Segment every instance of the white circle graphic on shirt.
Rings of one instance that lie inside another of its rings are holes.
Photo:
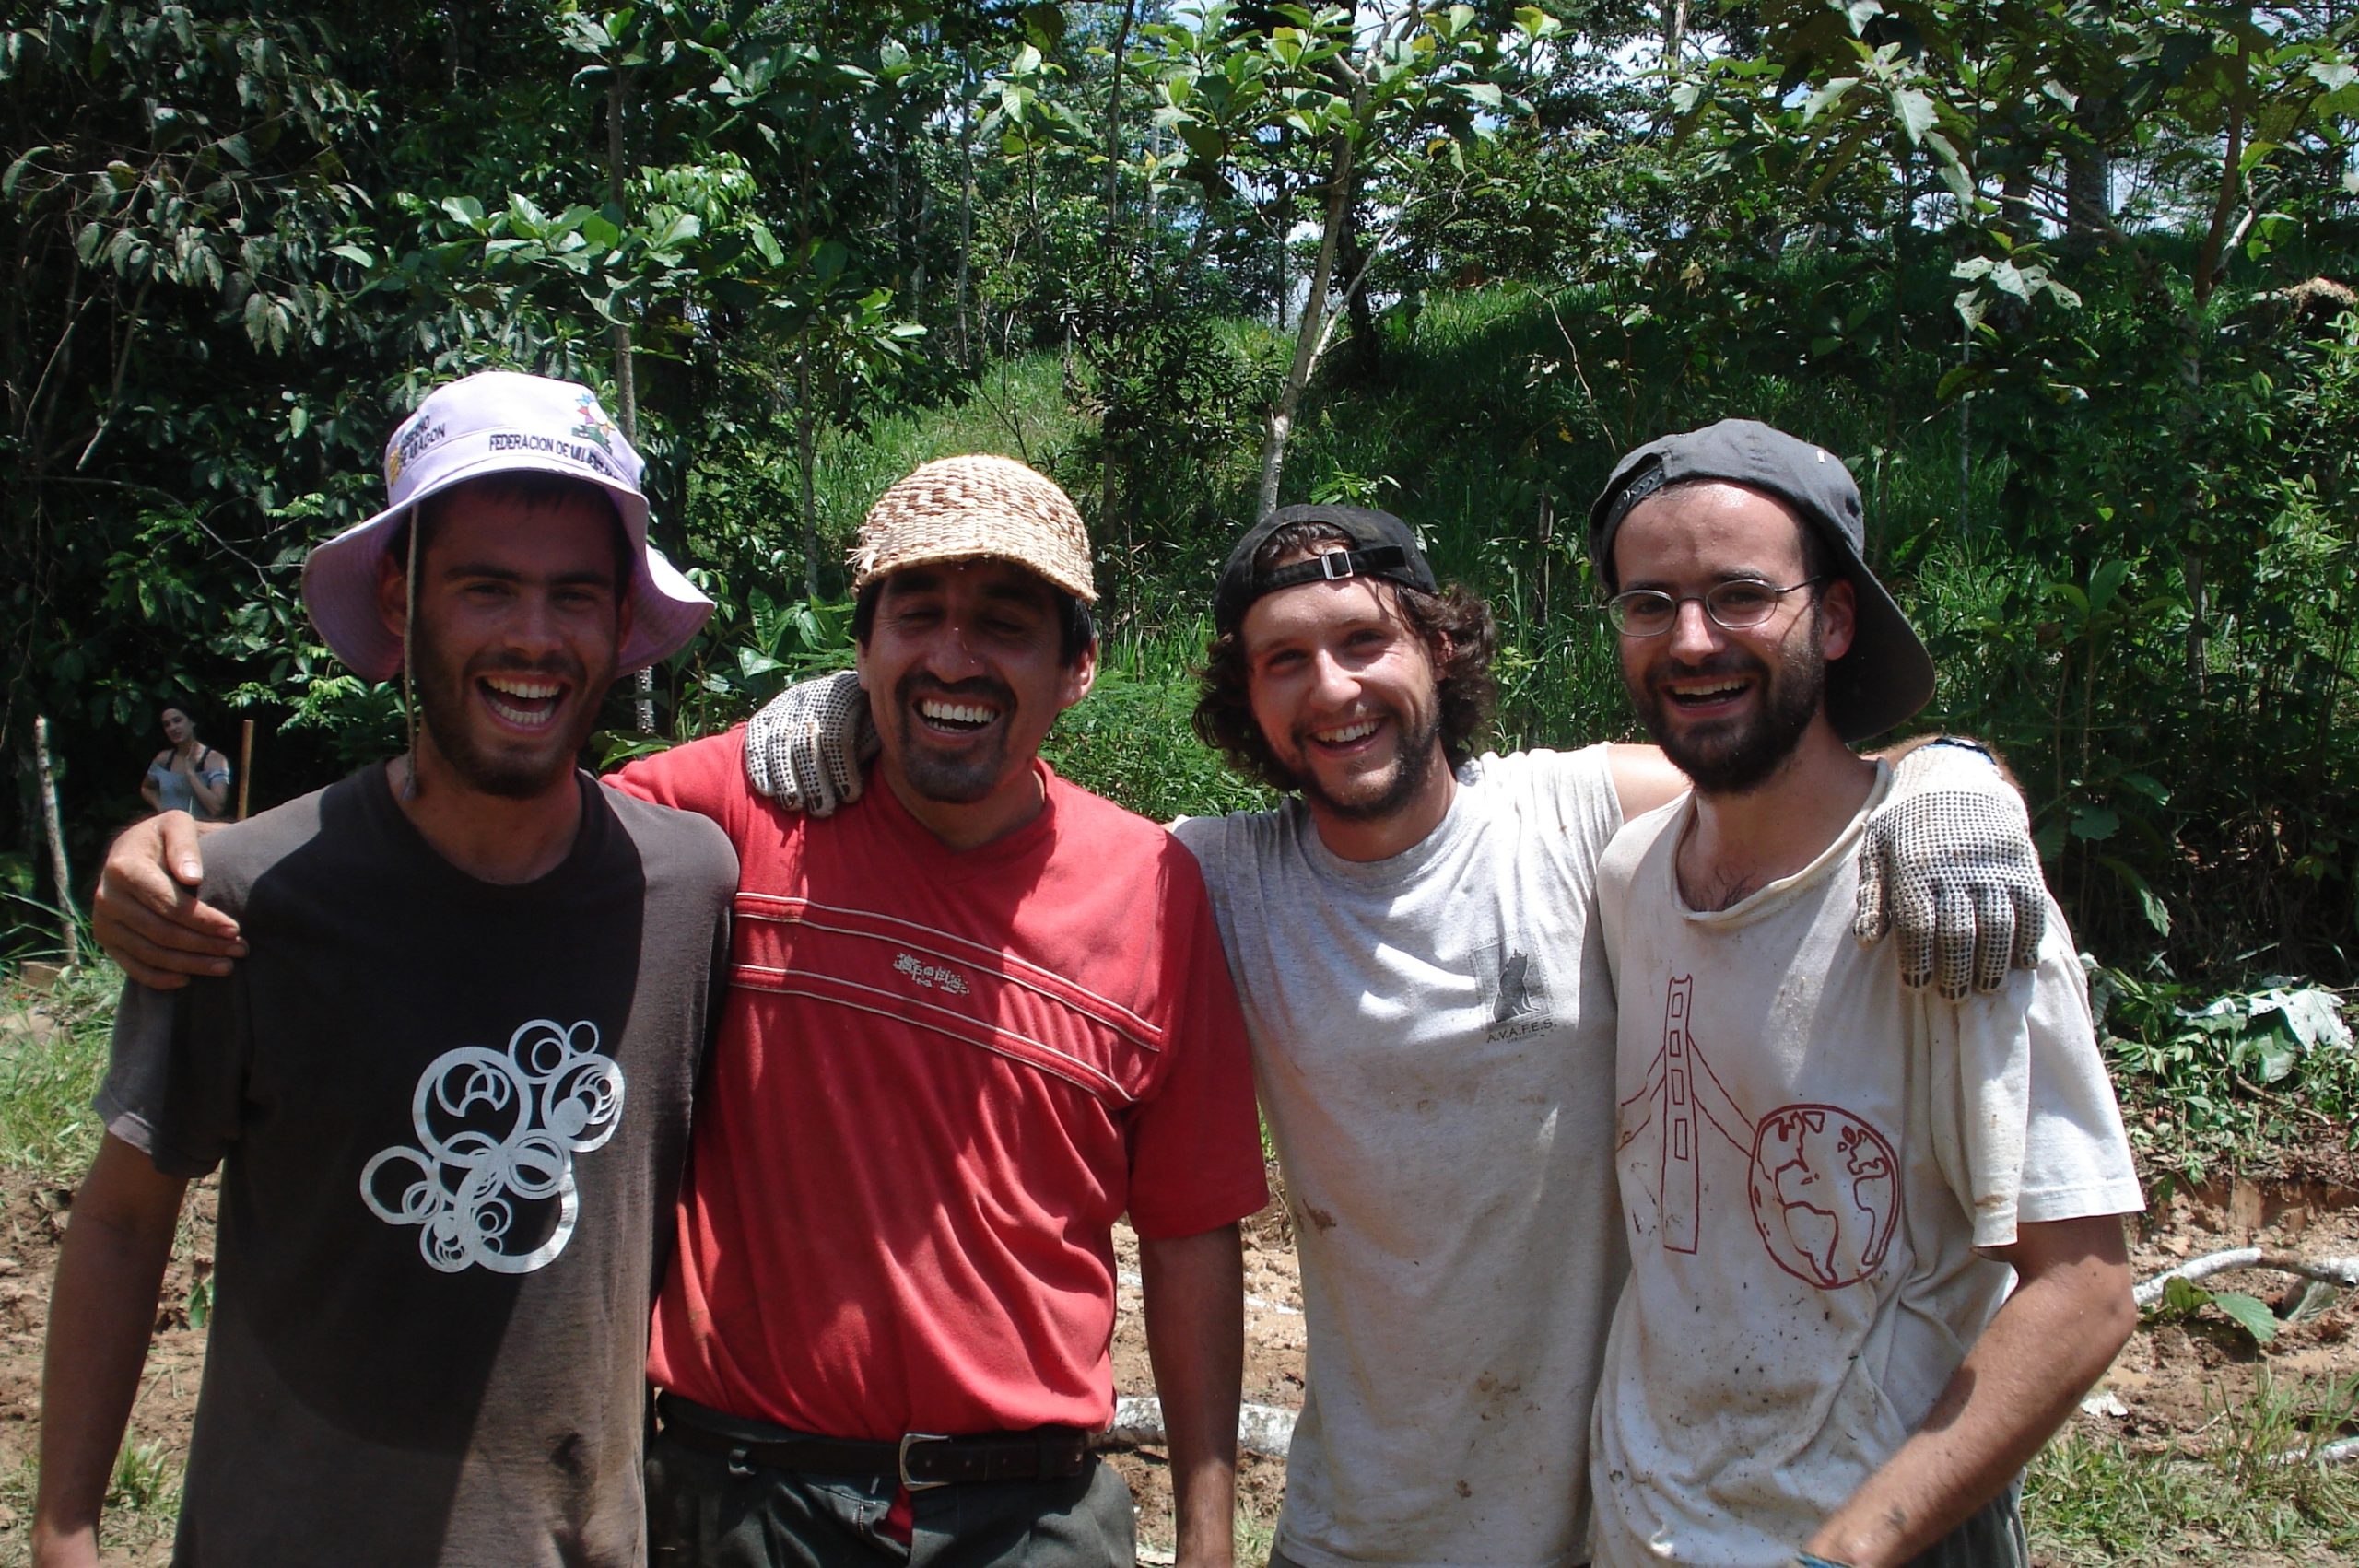
[[[1754,1223],[1772,1258],[1790,1275],[1822,1289],[1838,1289],[1870,1277],[1884,1263],[1900,1209],[1897,1160],[1888,1140],[1869,1123],[1839,1106],[1794,1103],[1771,1111],[1756,1122],[1748,1187]]]
[[[420,1254],[437,1270],[457,1272],[471,1267],[516,1275],[543,1268],[563,1251],[575,1229],[580,1207],[573,1158],[604,1146],[619,1126],[626,1087],[619,1064],[598,1053],[599,1033],[594,1024],[532,1020],[514,1031],[504,1054],[478,1047],[456,1047],[437,1058],[422,1073],[414,1092],[411,1120],[418,1145],[394,1144],[373,1156],[360,1175],[361,1196],[371,1211],[389,1224],[420,1226]]]

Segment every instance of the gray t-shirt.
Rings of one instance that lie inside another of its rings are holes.
[[[581,775],[582,825],[567,860],[532,884],[477,883],[440,857],[411,825],[376,767],[207,838],[205,898],[240,918],[252,952],[230,977],[164,994],[127,986],[99,1109],[110,1130],[177,1176],[222,1167],[215,1302],[175,1553],[178,1564],[638,1564],[643,1561],[640,1461],[648,1314],[670,1227],[737,869],[733,849],[710,822],[615,794]]]
[[[1352,863],[1329,853],[1299,801],[1273,813],[1182,821],[1174,830],[1202,863],[1251,1036],[1257,1082],[1285,1180],[1301,1262],[1309,1344],[1306,1399],[1294,1438],[1279,1546],[1308,1568],[1345,1563],[1550,1565],[1586,1560],[1590,1407],[1626,1256],[1614,1200],[1614,995],[1594,919],[1596,860],[1622,821],[1603,748],[1486,756],[1464,766],[1449,815],[1421,844],[1386,861]]]

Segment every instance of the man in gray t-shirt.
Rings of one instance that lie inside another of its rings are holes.
[[[1319,1568],[1345,1563],[1556,1565],[1588,1559],[1587,1433],[1607,1331],[1627,1261],[1614,1195],[1615,1007],[1594,915],[1598,858],[1625,818],[1669,801],[1687,781],[1651,746],[1471,756],[1490,702],[1496,635],[1489,608],[1458,587],[1442,588],[1402,521],[1371,509],[1315,505],[1280,509],[1242,536],[1222,572],[1196,729],[1240,770],[1292,795],[1278,810],[1176,825],[1203,864],[1252,1036],[1258,1085],[1285,1180],[1302,1263],[1310,1360],[1274,1561]],[[2026,839],[1989,877],[2010,894],[1982,907],[2037,918],[2036,865]],[[1887,821],[1876,862],[1918,881],[1957,843],[1896,841]],[[1982,932],[1982,967],[1995,984],[2015,944],[1997,929]],[[1934,953],[1930,930],[1908,934],[1905,965],[1923,980]]]
[[[1197,731],[1242,771],[1294,796],[1275,811],[1180,822],[1174,831],[1200,860],[1250,1028],[1258,1088],[1284,1176],[1302,1265],[1309,1362],[1274,1561],[1319,1568],[1351,1563],[1548,1566],[1587,1561],[1587,1432],[1611,1311],[1627,1266],[1613,1191],[1614,1000],[1593,918],[1598,855],[1626,816],[1668,802],[1686,782],[1652,746],[1474,756],[1473,742],[1487,720],[1496,637],[1489,608],[1459,588],[1442,591],[1407,526],[1380,510],[1323,505],[1282,508],[1245,534],[1223,572]],[[1976,825],[1973,844],[1941,831],[1909,836],[1906,814],[1880,819],[1872,868],[1901,887],[1945,883],[1942,896],[1895,899],[1906,975],[1996,982],[2020,945],[2003,917],[2018,916],[2035,945],[2041,895],[2027,835],[1981,834],[1981,823],[2023,819],[1993,797],[1999,776],[1986,767],[1970,808],[1934,821]],[[856,793],[861,738],[824,682],[791,688],[748,726],[747,772],[760,792],[821,813]],[[1936,948],[1931,918],[1939,905],[1968,919]]]
[[[663,659],[692,637],[710,605],[647,547],[638,459],[584,388],[499,371],[438,388],[388,443],[389,509],[314,551],[305,568],[306,606],[334,649],[364,679],[414,676],[420,720],[409,752],[208,838],[204,894],[254,941],[236,972],[173,993],[127,987],[99,1108],[108,1131],[76,1199],[51,1310],[33,1556],[41,1568],[97,1562],[99,1510],[135,1393],[186,1181],[221,1167],[216,1301],[173,1558],[177,1564],[634,1565],[644,1562],[640,1467],[647,1316],[679,1180],[737,861],[710,822],[608,793],[574,765],[614,674]]]

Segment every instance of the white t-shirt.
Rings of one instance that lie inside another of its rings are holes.
[[[1861,812],[1813,864],[1719,912],[1688,910],[1676,887],[1675,851],[1694,813],[1691,796],[1631,822],[1600,868],[1600,911],[1618,996],[1618,1170],[1632,1273],[1614,1316],[1590,1449],[1600,1564],[1779,1565],[1919,1425],[2012,1286],[2013,1270],[1976,1250],[2013,1241],[2016,1224],[2138,1211],[2142,1205],[2068,931],[2052,904],[2036,972],[2014,971],[2001,991],[1954,1003],[1901,985],[1888,953],[1861,947],[1851,935],[1860,827],[1890,785],[1884,770]]]
[[[1586,1561],[1588,1420],[1605,1330],[1625,1264],[1611,1194],[1613,1015],[1602,948],[1592,919],[1597,857],[1621,823],[1604,748],[1485,756],[1466,766],[1447,818],[1413,849],[1381,862],[1349,862],[1327,851],[1299,801],[1273,813],[1185,820],[1174,829],[1201,861],[1249,1024],[1260,1095],[1283,1169],[1300,1253],[1309,1346],[1306,1399],[1293,1442],[1278,1546],[1307,1568],[1354,1562],[1532,1568]]]

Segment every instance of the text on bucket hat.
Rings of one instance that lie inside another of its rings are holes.
[[[1619,587],[1613,555],[1614,537],[1626,516],[1639,505],[1667,486],[1692,481],[1722,481],[1763,492],[1784,504],[1838,556],[1840,572],[1855,588],[1857,624],[1850,649],[1827,666],[1826,706],[1829,720],[1846,743],[1860,741],[1895,726],[1923,707],[1934,692],[1935,673],[1930,656],[1900,609],[1865,565],[1863,512],[1859,489],[1845,465],[1826,451],[1757,420],[1727,419],[1696,430],[1673,434],[1645,444],[1621,458],[1590,511],[1590,548],[1593,568],[1610,594]]]
[[[631,612],[628,636],[617,654],[618,673],[657,663],[684,647],[710,615],[712,603],[647,542],[648,503],[640,488],[643,462],[588,389],[575,383],[511,371],[485,371],[437,387],[389,439],[383,458],[389,501],[384,509],[312,549],[305,563],[301,590],[308,613],[330,648],[364,680],[391,680],[402,667],[402,641],[378,613],[379,562],[416,505],[469,480],[512,473],[546,473],[593,484],[613,497],[636,559],[626,596]]]
[[[1306,503],[1275,509],[1245,532],[1226,559],[1215,589],[1215,626],[1221,634],[1237,630],[1253,602],[1280,589],[1309,581],[1373,577],[1430,593],[1438,591],[1437,579],[1411,528],[1396,515],[1376,509],[1339,504]],[[1256,567],[1256,558],[1268,540],[1284,527],[1296,524],[1323,524],[1346,535],[1348,549],[1317,555],[1315,558],[1266,568]]]
[[[992,558],[1018,564],[1086,603],[1096,602],[1089,541],[1080,515],[1067,494],[1051,480],[1014,459],[970,453],[925,462],[887,489],[865,515],[851,558],[856,591],[877,579],[920,564]]]

